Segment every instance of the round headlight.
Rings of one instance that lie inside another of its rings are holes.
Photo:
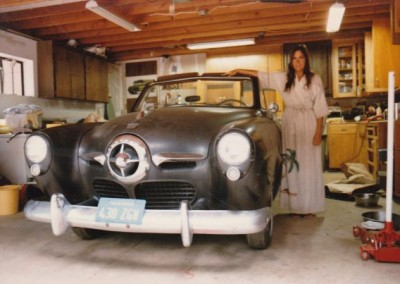
[[[43,161],[46,157],[48,152],[48,146],[47,142],[43,137],[39,136],[35,135],[37,136],[32,136],[28,138],[25,144],[25,152],[27,159],[33,163],[39,163]]]
[[[229,133],[223,136],[220,140],[217,147],[218,155],[222,161],[230,165],[239,165],[249,159],[250,155],[251,147],[249,139],[244,135],[236,132],[234,133]]]

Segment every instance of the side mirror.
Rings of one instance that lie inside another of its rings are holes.
[[[268,113],[269,113],[273,114],[278,112],[279,110],[279,105],[277,103],[273,102],[274,103],[270,103],[268,106]]]
[[[276,115],[275,115],[279,110],[279,105],[276,103],[274,102],[269,104],[267,109],[266,112],[267,117],[269,117],[269,118],[274,120],[276,119]]]

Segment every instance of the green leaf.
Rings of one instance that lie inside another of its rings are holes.
[[[288,172],[290,173],[293,169],[293,164],[291,161],[290,163]]]
[[[292,149],[287,148],[286,150],[285,148],[285,153],[283,153],[281,154],[283,162],[283,163],[289,167],[288,172],[289,174],[293,169],[295,166],[298,172],[299,168],[299,164],[297,160],[296,159],[296,151]]]
[[[299,164],[297,160],[295,160],[293,161],[295,166],[296,166],[297,172],[299,169]]]

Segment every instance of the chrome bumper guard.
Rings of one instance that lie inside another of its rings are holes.
[[[58,236],[66,232],[69,226],[111,231],[125,232],[150,233],[181,234],[183,246],[188,247],[191,245],[193,234],[223,234],[227,235],[244,234],[250,234],[262,231],[266,226],[272,214],[271,209],[267,207],[256,210],[235,211],[231,210],[189,210],[188,202],[181,202],[180,210],[145,210],[143,217],[142,224],[102,223],[95,220],[97,207],[84,206],[78,205],[71,205],[62,194],[54,194],[49,202],[29,200],[24,209],[24,213],[27,218],[34,221],[51,223],[53,234]]]

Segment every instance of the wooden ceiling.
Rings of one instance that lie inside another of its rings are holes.
[[[390,17],[390,4],[392,0],[340,0],[346,7],[345,16],[339,33],[325,33],[328,9],[337,0],[305,0],[298,3],[288,3],[263,0],[107,0],[97,0],[98,4],[141,28],[139,32],[130,32],[92,12],[85,8],[87,0],[1,0],[0,5],[0,29],[25,34],[37,39],[50,40],[60,44],[67,44],[68,40],[75,39],[79,44],[79,48],[97,46],[106,47],[106,55],[111,61],[115,61],[157,57],[164,55],[178,55],[204,52],[208,54],[256,53],[264,50],[271,44],[313,41],[343,37],[350,38],[361,35],[366,31],[371,29],[372,18],[382,16]],[[256,45],[252,46],[194,51],[188,50],[185,44],[192,43],[236,39],[249,37],[256,38]]]

